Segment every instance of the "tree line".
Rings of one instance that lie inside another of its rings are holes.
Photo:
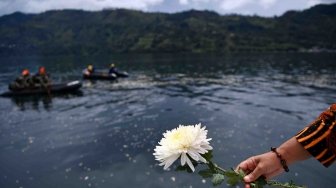
[[[26,14],[18,12],[0,17],[0,54],[43,54],[47,55],[70,54],[92,55],[99,54],[136,52],[137,53],[170,52],[195,52],[199,53],[216,52],[231,52],[300,51],[336,51],[336,4],[329,5],[318,5],[304,11],[289,11],[281,16],[271,17],[231,15],[221,15],[215,12],[193,10],[170,14],[166,13],[149,13],[140,11],[124,9],[108,9],[100,11],[66,10],[49,11],[38,14]]]

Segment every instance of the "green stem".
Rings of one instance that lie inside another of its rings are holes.
[[[305,188],[304,186],[300,186],[296,185],[291,181],[288,183],[282,183],[271,180],[269,180],[268,182],[267,180],[267,185],[272,186],[286,188]]]
[[[224,175],[224,174],[228,171],[220,167],[216,164],[211,161],[207,161],[209,162],[207,164],[210,169],[215,172],[218,172]]]

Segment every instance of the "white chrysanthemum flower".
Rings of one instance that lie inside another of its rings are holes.
[[[187,126],[179,125],[179,127],[174,129],[170,131],[166,131],[163,135],[164,136],[154,150],[154,155],[156,159],[161,162],[160,165],[163,166],[164,164],[164,169],[167,169],[176,160],[181,156],[181,165],[183,166],[187,163],[193,172],[195,169],[189,157],[196,161],[200,161],[206,163],[207,163],[206,159],[200,155],[208,152],[208,150],[213,150],[209,142],[212,138],[207,138],[207,131],[204,126],[202,128],[200,123],[195,125],[189,125]]]

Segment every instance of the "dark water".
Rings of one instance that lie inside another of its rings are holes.
[[[165,130],[174,128],[181,124],[193,124],[201,122],[209,131],[209,137],[213,138],[211,143],[214,148],[214,161],[225,168],[233,167],[242,160],[252,155],[267,151],[272,146],[277,146],[289,138],[319,115],[322,111],[335,101],[336,87],[336,54],[243,54],[221,55],[131,55],[126,54],[107,57],[30,57],[0,58],[0,92],[7,91],[7,83],[13,79],[20,69],[26,67],[35,70],[41,65],[46,66],[52,76],[54,82],[81,79],[81,71],[87,64],[92,63],[99,67],[107,66],[110,62],[115,62],[119,68],[129,72],[131,77],[116,82],[104,81],[90,82],[85,80],[81,95],[71,95],[22,98],[0,98],[0,188],[7,188],[72,188],[95,187],[100,188],[123,187],[194,187],[212,187],[209,179],[204,180],[200,176],[183,172],[165,171],[154,162],[153,150]],[[335,188],[336,164],[326,169],[313,159],[290,166],[290,173],[279,176],[277,180],[286,181],[293,180],[297,183],[312,187]]]

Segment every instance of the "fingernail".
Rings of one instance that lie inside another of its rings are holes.
[[[250,178],[251,179],[249,176],[245,176],[244,179],[245,182],[250,182]]]

